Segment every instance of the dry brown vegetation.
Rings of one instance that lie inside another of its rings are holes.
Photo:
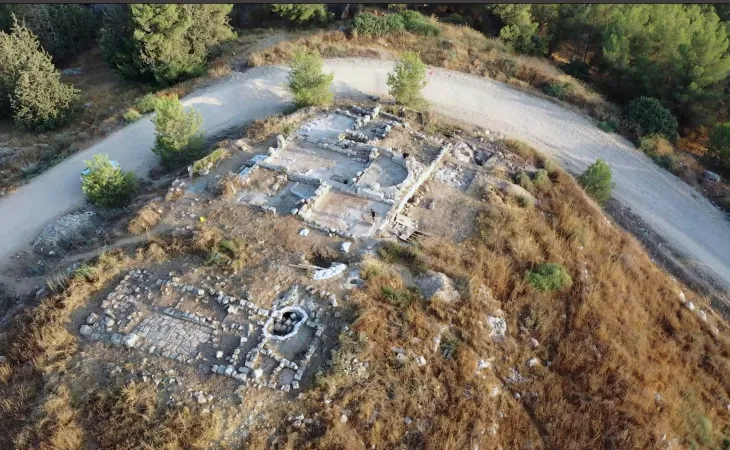
[[[385,54],[392,59],[405,51],[417,51],[424,62],[430,65],[496,79],[539,94],[542,89],[554,83],[566,84],[568,88],[565,101],[581,108],[600,120],[618,119],[618,108],[579,81],[567,75],[543,59],[517,55],[510,51],[498,40],[488,38],[470,27],[437,23],[443,32],[440,37],[421,36],[405,32],[394,33],[381,38],[372,38],[364,36],[349,36],[343,31],[322,31],[279,43],[271,47],[251,54],[249,61],[252,66],[287,63],[295,50],[303,48],[309,51],[317,51],[324,57],[381,57]]]
[[[211,431],[215,425],[215,418],[202,416],[184,408],[165,411],[157,405],[152,392],[132,387],[123,388],[119,391],[99,393],[93,406],[77,404],[70,396],[67,362],[77,351],[77,336],[69,330],[71,315],[111,280],[134,265],[147,264],[160,261],[189,250],[193,245],[179,238],[155,239],[144,248],[139,248],[132,257],[119,251],[101,254],[92,264],[83,264],[67,277],[56,277],[56,291],[13,319],[13,327],[0,339],[0,352],[8,359],[0,363],[0,439],[0,448],[78,449],[86,437],[79,417],[83,411],[92,414],[104,414],[108,424],[115,424],[116,428],[105,426],[92,431],[103,448],[197,448],[200,442],[210,442]],[[132,424],[145,424],[149,430],[136,434],[123,428]],[[126,447],[114,440],[123,435]],[[127,411],[134,415],[124,416]]]
[[[93,432],[101,449],[133,450],[142,448],[174,450],[181,449],[196,449],[209,448],[216,438],[217,416],[213,414],[203,414],[198,410],[193,410],[187,407],[166,408],[160,404],[156,390],[152,387],[130,383],[128,385],[96,393],[90,402],[90,411],[94,418]]]
[[[499,425],[497,441],[504,448],[551,448],[578,449],[658,448],[674,438],[688,448],[725,448],[730,418],[726,406],[730,402],[727,327],[718,320],[719,334],[711,332],[712,316],[707,324],[678,301],[681,286],[654,265],[639,244],[626,233],[614,228],[570,176],[559,170],[551,170],[552,187],[539,193],[535,209],[488,205],[471,240],[459,245],[434,238],[409,251],[410,257],[389,259],[412,267],[415,260],[458,281],[463,299],[455,305],[393,302],[391,292],[405,289],[400,273],[386,262],[367,266],[367,288],[353,296],[360,313],[352,328],[364,338],[344,342],[327,375],[309,398],[310,413],[318,413],[326,422],[317,432],[290,430],[283,448],[411,448],[464,449],[484,442],[494,421]],[[524,281],[525,272],[546,261],[563,264],[576,281],[567,292],[540,293]],[[455,358],[431,357],[424,369],[397,361],[393,345],[426,355],[442,323],[447,328],[441,339],[457,349]],[[506,395],[491,398],[490,391],[496,379],[475,374],[477,359],[494,357],[494,376],[504,382],[513,366],[527,378],[526,382],[505,384]],[[500,345],[492,342],[483,322],[497,307],[505,310],[511,339]],[[351,377],[341,363],[354,359],[371,363],[367,380]],[[530,370],[524,362],[536,355],[544,362]],[[519,151],[545,165],[540,155],[529,155],[523,146]],[[688,300],[705,305],[704,301],[685,291]],[[530,337],[541,342],[536,351],[529,348]],[[328,406],[323,406],[322,398],[332,399]],[[507,418],[494,418],[498,410]],[[346,424],[339,418],[346,413]]]
[[[135,236],[149,231],[157,225],[158,225],[162,218],[162,206],[156,202],[150,202],[141,208],[130,221],[128,225],[128,231]]]

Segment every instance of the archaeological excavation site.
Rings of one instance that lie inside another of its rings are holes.
[[[18,255],[18,279],[31,264],[48,282],[27,301],[34,308],[11,310],[0,362],[0,376],[18,389],[2,388],[19,448],[29,448],[43,435],[84,440],[92,448],[408,449],[557,448],[549,425],[557,413],[600,418],[605,404],[643,398],[644,390],[619,401],[600,389],[593,394],[606,401],[575,405],[570,393],[581,380],[570,379],[570,368],[584,363],[597,373],[624,357],[615,340],[653,349],[666,339],[660,330],[640,339],[631,328],[615,332],[595,326],[598,315],[619,314],[621,323],[665,307],[644,299],[670,298],[672,318],[664,324],[688,342],[695,338],[673,321],[684,321],[709,336],[720,336],[727,329],[702,299],[659,270],[638,269],[650,261],[641,246],[614,227],[567,173],[525,144],[492,132],[369,102],[303,109],[259,120],[211,144],[211,154],[151,186],[124,215],[110,216],[88,207],[49,225],[38,237],[31,252]],[[663,371],[640,372],[658,386],[650,401],[671,413],[670,401],[683,395]],[[643,448],[645,435],[627,433],[618,448]],[[669,422],[656,422],[654,441],[672,442]],[[587,330],[600,330],[615,342],[585,345]],[[618,434],[615,421],[594,422],[597,434]],[[33,403],[41,405],[41,420],[19,420]],[[629,300],[607,306],[598,300],[607,296]],[[575,441],[595,442],[573,429]]]

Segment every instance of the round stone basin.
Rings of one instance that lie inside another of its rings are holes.
[[[268,338],[274,340],[285,340],[295,335],[299,329],[308,319],[308,315],[302,308],[295,306],[290,306],[274,311],[264,325],[263,330],[263,334]]]

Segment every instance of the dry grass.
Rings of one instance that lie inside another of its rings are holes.
[[[63,381],[67,373],[67,363],[77,350],[77,337],[68,330],[71,317],[76,309],[87,302],[111,280],[130,267],[162,261],[172,255],[189,251],[194,242],[179,238],[167,239],[158,238],[144,247],[140,247],[132,257],[121,252],[103,253],[92,264],[82,264],[65,280],[56,284],[56,291],[13,319],[12,328],[0,339],[0,353],[8,358],[0,367],[0,448],[80,449],[83,433],[74,402]],[[194,444],[210,436],[197,426],[205,421],[188,411],[182,410],[162,415],[155,430],[167,442],[176,442],[174,436],[180,436]]]
[[[130,233],[134,235],[138,235],[149,231],[160,223],[162,216],[162,206],[156,202],[150,202],[141,208],[130,221],[127,228]]]
[[[474,237],[461,245],[429,239],[423,242],[420,253],[427,268],[446,273],[461,287],[462,301],[452,306],[414,301],[403,307],[383,295],[384,289],[402,289],[401,273],[387,264],[368,264],[366,288],[352,296],[360,311],[352,329],[366,340],[364,345],[342,344],[346,357],[336,353],[332,366],[311,396],[310,413],[318,413],[326,423],[314,435],[293,429],[288,434],[290,448],[412,448],[459,449],[476,447],[589,449],[659,448],[663,434],[688,448],[721,448],[730,428],[726,406],[730,401],[730,385],[725,374],[730,367],[730,342],[725,338],[729,328],[711,316],[708,325],[677,301],[681,286],[654,265],[639,244],[627,234],[613,227],[569,175],[553,170],[550,187],[538,193],[539,204],[532,210],[493,205],[480,217]],[[547,261],[563,264],[575,282],[565,292],[538,293],[524,281],[524,273]],[[499,308],[505,310],[510,339],[498,347],[488,336],[483,320]],[[354,358],[369,362],[370,376],[365,380],[354,378],[340,366]],[[400,346],[413,355],[427,355],[428,365],[423,368],[397,360],[391,347]],[[444,324],[441,342],[458,349],[453,361],[433,352],[433,339]],[[503,385],[507,392],[496,398],[490,395],[492,386],[501,386],[513,367],[527,377],[527,381]],[[475,370],[477,359],[494,357],[493,374],[478,375]],[[536,355],[544,363],[529,370],[524,362]],[[706,309],[706,301],[685,290],[688,299]],[[522,149],[542,167],[546,163],[540,155]],[[540,346],[532,351],[529,339],[538,339]],[[712,325],[721,328],[717,337],[710,332]],[[489,431],[495,423],[499,429],[494,437]],[[389,258],[392,263],[403,264],[403,259]],[[349,416],[346,424],[339,421],[342,414]],[[325,408],[321,398],[332,400]]]
[[[217,416],[210,414],[203,415],[197,410],[192,410],[186,407],[167,408],[160,404],[156,390],[152,387],[131,383],[122,387],[95,393],[90,403],[90,410],[94,417],[93,433],[101,449],[130,450],[145,448],[158,448],[167,450],[208,448],[215,439],[217,427]]]
[[[443,32],[439,38],[411,34],[407,32],[396,33],[380,38],[360,36],[347,36],[343,31],[325,31],[305,35],[297,39],[283,42],[271,47],[251,54],[249,61],[252,66],[286,63],[296,49],[303,48],[309,51],[317,51],[324,57],[347,57],[394,58],[404,51],[416,51],[427,64],[448,69],[496,79],[540,95],[544,87],[556,83],[565,83],[568,87],[565,101],[579,107],[600,120],[618,117],[618,108],[608,102],[581,82],[567,75],[543,59],[517,55],[507,50],[500,41],[486,37],[481,33],[468,27],[438,23]]]

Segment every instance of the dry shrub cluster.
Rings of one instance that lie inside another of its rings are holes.
[[[130,221],[127,228],[130,233],[134,235],[138,235],[149,231],[159,224],[162,218],[162,206],[156,202],[150,202],[141,208]]]
[[[194,410],[187,407],[177,407],[167,408],[160,404],[156,390],[152,387],[130,383],[125,386],[95,393],[90,401],[89,409],[94,418],[92,430],[100,449],[132,450],[145,448],[173,450],[209,448],[215,439],[217,426],[217,416],[212,414],[203,414],[198,410]]]
[[[286,448],[409,448],[464,449],[487,443],[496,420],[498,441],[488,443],[495,448],[627,449],[632,448],[665,448],[664,436],[684,448],[726,448],[730,434],[730,397],[728,328],[718,321],[719,334],[711,332],[713,317],[706,323],[678,301],[681,286],[654,265],[639,244],[626,233],[614,227],[563,170],[551,170],[551,187],[540,192],[534,210],[492,205],[479,219],[474,237],[461,245],[432,239],[422,242],[419,252],[428,268],[445,273],[460,285],[463,299],[454,305],[413,301],[405,306],[392,302],[386,291],[403,289],[400,271],[388,271],[389,264],[367,265],[367,287],[353,296],[360,312],[351,329],[367,338],[366,343],[334,359],[368,361],[370,376],[365,380],[350,376],[334,364],[312,397],[310,413],[318,412],[326,423],[315,431],[288,433]],[[546,262],[562,264],[575,281],[567,291],[537,292],[525,281],[525,273]],[[505,394],[493,398],[489,391],[495,379],[474,374],[477,360],[495,356],[493,374],[505,381],[514,367],[526,377],[524,382],[504,384]],[[499,347],[489,337],[483,321],[499,307],[505,311],[511,338]],[[426,368],[398,361],[393,345],[430,355]],[[441,340],[457,350],[452,360],[428,352],[443,325]],[[537,355],[543,363],[529,369],[526,360]],[[698,305],[707,303],[686,290],[687,299]],[[544,167],[546,160],[532,152],[528,153]],[[534,351],[529,343],[532,337],[541,343]],[[505,414],[505,420],[494,419],[497,412]],[[328,406],[323,406],[322,398],[332,399]],[[406,259],[390,259],[400,265]]]
[[[490,39],[474,29],[465,26],[437,23],[442,30],[440,37],[416,35],[404,31],[389,34],[380,38],[364,36],[349,36],[343,31],[324,31],[306,35],[294,40],[282,42],[266,49],[250,54],[249,63],[254,66],[269,64],[282,64],[289,60],[297,49],[316,50],[324,57],[380,57],[384,54],[392,58],[405,51],[417,51],[424,62],[430,65],[481,76],[485,76],[539,93],[549,86],[557,84],[566,86],[564,100],[581,108],[600,120],[617,119],[619,112],[618,108],[605,100],[597,93],[579,81],[567,75],[543,59],[518,55],[511,52],[497,39]]]

